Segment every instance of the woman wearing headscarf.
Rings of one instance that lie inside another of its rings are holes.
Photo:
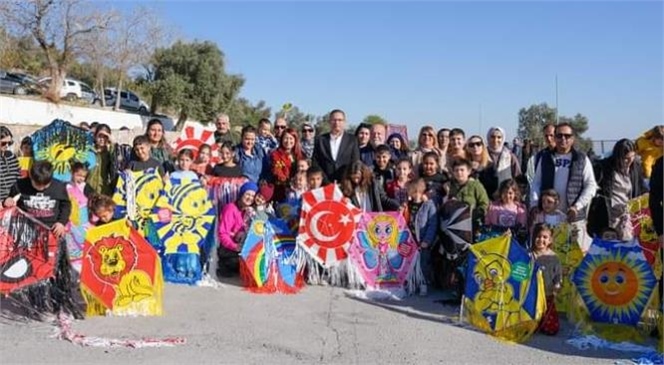
[[[491,127],[487,134],[487,149],[492,162],[492,165],[495,172],[493,178],[488,180],[485,185],[488,195],[492,197],[502,182],[509,179],[513,179],[521,175],[521,170],[519,161],[515,154],[508,148],[504,145],[506,135],[504,130],[500,127]]]

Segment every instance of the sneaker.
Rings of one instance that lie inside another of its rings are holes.
[[[419,288],[419,295],[422,296],[427,296],[427,289],[428,289],[426,284],[421,284]]]

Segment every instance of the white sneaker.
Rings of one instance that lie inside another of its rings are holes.
[[[421,284],[419,288],[419,295],[422,296],[427,296],[427,289],[428,289],[426,284]]]

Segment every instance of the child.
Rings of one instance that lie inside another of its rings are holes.
[[[425,282],[420,285],[419,295],[423,296],[427,296],[427,282],[431,281],[430,262],[430,251],[436,238],[438,218],[437,220],[436,206],[432,200],[425,200],[426,182],[421,178],[412,181],[407,184],[407,191],[409,200],[404,211],[408,225],[413,236],[420,249],[420,263],[424,274]]]
[[[71,167],[72,173],[72,178],[71,185],[80,191],[85,197],[89,199],[94,193],[94,191],[90,185],[86,183],[87,176],[89,171],[86,165],[80,162],[74,162]]]
[[[311,166],[307,171],[307,175],[308,189],[311,190],[317,189],[321,187],[323,182],[323,172],[321,168],[317,166]]]
[[[219,216],[219,226],[218,230],[220,245],[217,252],[218,256],[218,260],[217,275],[221,277],[230,277],[239,274],[239,252],[241,252],[243,244],[250,227],[251,221],[249,214],[254,203],[255,196],[259,189],[255,182],[248,181],[240,188],[237,200],[225,205]]]
[[[277,148],[279,144],[277,140],[274,136],[271,131],[272,126],[270,120],[266,118],[264,118],[259,121],[258,127],[258,131],[257,142],[263,149],[266,155]]]
[[[386,145],[378,145],[374,151],[374,160],[373,173],[377,184],[384,190],[386,189],[387,183],[394,179],[394,172],[391,166],[391,152],[390,148]]]
[[[521,192],[516,182],[512,178],[502,182],[498,190],[497,199],[489,205],[485,218],[485,225],[513,229],[527,229],[527,216],[525,207],[521,200]]]
[[[479,222],[482,222],[484,215],[488,208],[489,200],[486,191],[480,182],[474,179],[470,178],[471,164],[468,160],[460,158],[453,161],[452,166],[452,180],[449,184],[449,198],[461,201],[469,205],[471,209],[474,226],[479,226]]]
[[[127,168],[131,171],[144,171],[152,168],[157,169],[160,175],[164,176],[165,171],[161,164],[155,159],[150,156],[150,144],[148,138],[142,134],[134,138],[133,143],[134,155],[132,160],[128,163]]]
[[[195,172],[191,171],[193,164],[193,152],[189,149],[182,149],[178,154],[177,158],[178,170],[177,170],[170,174],[172,178],[191,180],[198,180],[198,176]]]
[[[301,159],[303,160],[298,160],[297,165],[297,173],[302,173],[306,174],[308,170],[311,166],[311,164],[310,160],[306,159]]]
[[[33,143],[31,137],[27,136],[22,139],[21,141],[18,159],[19,164],[20,172],[19,178],[23,178],[28,177],[28,173],[30,169],[31,165],[33,161]]]
[[[400,206],[408,202],[408,197],[407,184],[409,183],[412,172],[412,161],[408,158],[401,158],[396,164],[395,172],[396,178],[387,184],[386,188],[386,192],[389,197],[398,201]]]
[[[300,199],[302,194],[308,190],[307,180],[307,176],[306,172],[298,172],[291,180],[290,190],[287,196],[287,200],[295,200]]]
[[[16,206],[32,215],[38,220],[50,228],[57,238],[63,238],[66,230],[65,227],[67,225],[71,211],[71,203],[68,196],[65,184],[53,178],[53,167],[51,163],[47,161],[35,161],[30,169],[29,178],[19,179],[15,185],[11,188],[9,197],[4,200],[4,207],[11,207]]]
[[[214,167],[212,171],[212,175],[218,177],[230,177],[228,178],[241,177],[242,175],[242,170],[240,166],[235,163],[234,148],[231,142],[226,141],[222,144],[219,150],[220,154],[220,160],[218,164]]]
[[[199,175],[212,175],[211,156],[212,150],[210,145],[206,144],[203,144],[199,147],[196,159],[191,169]]]
[[[607,241],[620,241],[619,238],[619,234],[617,230],[613,228],[609,227],[605,227],[607,228],[602,229],[600,233],[600,236],[602,240]]]
[[[561,263],[555,252],[551,250],[552,242],[552,229],[545,224],[540,223],[535,225],[533,230],[534,238],[534,244],[532,248],[532,255],[542,271],[544,282],[546,297],[546,311],[540,323],[539,330],[546,335],[556,335],[559,330],[559,321],[557,312],[555,306],[555,296],[560,289],[562,284],[562,268]]]
[[[94,225],[100,225],[108,223],[112,221],[114,216],[116,205],[112,198],[102,194],[95,194],[89,201],[89,208],[92,215],[90,222]]]
[[[258,192],[255,196],[255,206],[256,212],[265,212],[266,214],[273,215],[275,214],[271,201],[274,193],[274,185],[262,182]]]
[[[559,201],[559,195],[555,189],[547,189],[542,192],[538,207],[534,212],[532,220],[532,224],[544,223],[552,227],[556,227],[562,223],[566,222],[567,218],[566,214],[559,210],[558,211]]]
[[[427,185],[427,192],[426,194],[428,198],[434,200],[435,205],[441,205],[446,194],[444,187],[449,180],[447,175],[440,173],[440,166],[439,164],[440,158],[437,153],[432,151],[433,152],[428,152],[423,155],[420,167],[420,177],[423,178]]]

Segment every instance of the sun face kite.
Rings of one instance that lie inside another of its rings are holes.
[[[579,291],[589,311],[593,321],[604,323],[633,325],[637,324],[654,288],[656,280],[651,268],[645,259],[640,247],[623,245],[596,240],[588,254],[574,273],[573,280]]]

